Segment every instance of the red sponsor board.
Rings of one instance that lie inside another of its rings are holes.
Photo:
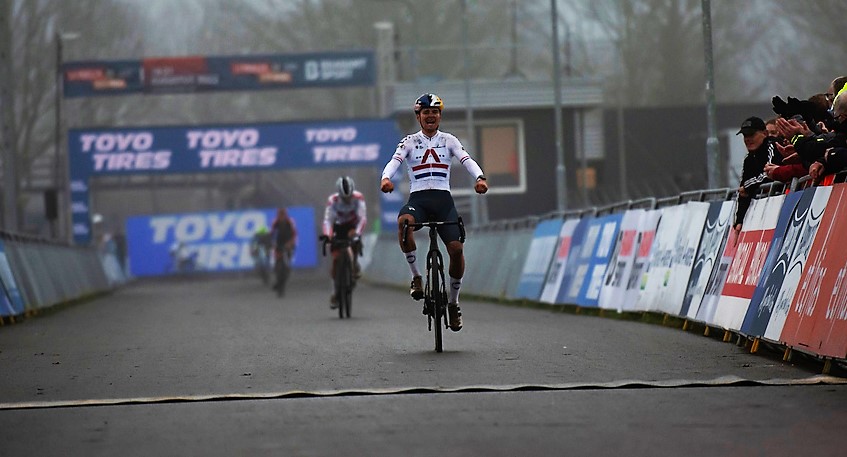
[[[743,232],[734,246],[727,246],[727,251],[733,250],[733,260],[728,272],[722,295],[751,299],[753,295],[764,265],[772,238],[774,233],[774,229],[754,230]]]
[[[209,72],[206,58],[199,56],[191,56],[187,57],[149,58],[142,60],[145,86],[153,88],[158,87],[187,86],[193,86],[198,84],[200,78],[207,76]]]
[[[839,238],[847,232],[847,184],[836,184],[833,188],[817,234],[808,253],[808,259],[802,274],[781,334],[781,339],[790,346],[801,348],[820,355],[842,358],[847,357],[847,252]]]

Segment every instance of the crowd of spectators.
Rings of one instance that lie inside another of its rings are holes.
[[[789,97],[787,102],[778,96],[772,97],[773,109],[777,116],[765,121],[757,117],[751,117],[744,120],[738,133],[743,135],[748,152],[744,160],[740,185],[738,191],[738,206],[734,226],[739,231],[752,198],[762,184],[772,181],[790,182],[794,178],[809,176],[814,185],[831,184],[834,174],[847,168],[847,76],[840,76],[833,80],[825,93],[816,94],[805,100]]]

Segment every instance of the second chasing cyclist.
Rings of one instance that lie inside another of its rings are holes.
[[[394,185],[391,179],[403,163],[406,164],[410,182],[410,194],[408,202],[401,208],[398,217],[398,239],[413,277],[410,290],[411,297],[416,300],[423,298],[422,278],[416,266],[416,247],[411,228],[407,229],[405,245],[403,241],[403,225],[430,221],[457,221],[458,215],[450,190],[450,168],[453,158],[459,161],[475,180],[474,191],[482,195],[488,191],[486,179],[481,168],[470,156],[461,143],[454,135],[439,130],[444,103],[436,94],[423,94],[415,101],[414,111],[421,128],[418,132],[407,136],[399,143],[395,152],[382,172],[381,191],[385,193],[394,191]],[[464,272],[463,243],[459,241],[460,231],[457,225],[438,226],[438,233],[445,244],[450,258],[449,271],[450,294],[448,302],[448,323],[451,330],[459,331],[463,324],[458,298]]]

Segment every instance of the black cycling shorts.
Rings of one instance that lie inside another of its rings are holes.
[[[398,216],[407,215],[411,215],[416,222],[443,221],[458,221],[458,214],[451,193],[444,190],[424,190],[411,193],[408,201],[401,209]],[[445,244],[460,239],[460,230],[458,225],[444,225],[437,228],[438,233]]]

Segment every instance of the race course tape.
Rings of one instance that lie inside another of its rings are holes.
[[[277,399],[331,397],[447,393],[468,393],[584,390],[656,388],[690,388],[744,386],[790,386],[813,385],[847,385],[847,378],[825,375],[818,375],[805,378],[752,380],[734,376],[725,376],[707,380],[663,380],[655,381],[625,380],[599,383],[530,384],[451,387],[413,387],[337,390],[320,390],[310,391],[296,390],[274,393],[222,394],[147,397],[30,402],[18,402],[0,403],[0,410],[18,410],[86,407],[169,403],[206,402]]]

